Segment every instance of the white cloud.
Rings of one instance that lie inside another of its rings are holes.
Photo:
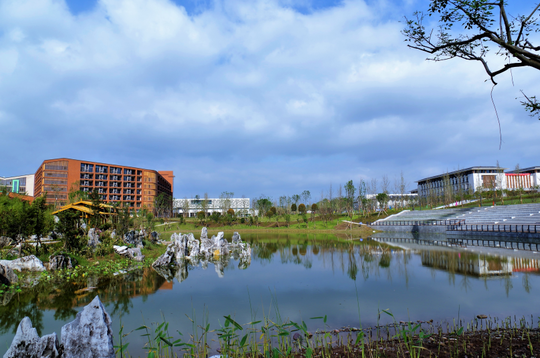
[[[290,3],[270,0],[216,2],[214,6],[194,15],[168,0],[101,0],[93,11],[73,16],[62,0],[0,0],[0,104],[3,118],[13,118],[20,126],[11,130],[7,145],[16,143],[26,128],[45,134],[28,148],[28,155],[34,157],[38,146],[41,158],[31,160],[21,172],[33,171],[44,158],[59,156],[108,158],[113,162],[128,160],[130,164],[189,173],[189,177],[178,175],[178,196],[190,195],[191,188],[211,185],[230,190],[248,195],[293,190],[304,185],[325,186],[364,176],[378,176],[407,169],[413,182],[425,168],[453,167],[455,163],[490,164],[493,158],[512,160],[523,152],[518,146],[535,144],[535,121],[527,119],[515,99],[521,88],[534,93],[540,88],[531,75],[516,74],[520,87],[512,88],[510,80],[503,80],[495,92],[507,145],[503,152],[497,152],[498,129],[489,98],[490,85],[479,65],[461,61],[425,62],[423,54],[407,48],[400,33],[401,18],[391,17],[403,7],[397,3],[367,4],[363,1],[346,1],[337,6],[300,13]],[[228,183],[232,171],[243,176]],[[206,162],[205,170],[188,168]],[[63,146],[51,146],[51,141],[62,142]],[[535,160],[529,155],[522,162]],[[469,153],[480,153],[472,159]],[[258,185],[265,182],[264,191]]]

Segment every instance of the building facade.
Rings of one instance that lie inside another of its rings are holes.
[[[136,209],[145,207],[151,210],[154,208],[154,198],[163,192],[172,198],[173,192],[173,171],[158,171],[127,166],[86,161],[64,158],[45,160],[35,173],[35,182],[34,193],[35,197],[47,194],[47,203],[56,205],[63,204],[67,202],[69,192],[79,190],[86,192],[92,192],[95,188],[100,195],[103,202],[116,203]]]
[[[247,216],[250,208],[250,198],[231,198],[227,199],[219,198],[208,198],[206,201],[206,211],[208,216],[215,212],[223,214],[230,208],[234,210],[236,215],[243,216]],[[174,199],[173,204],[173,210],[175,214],[184,214],[186,211],[188,217],[195,217],[198,211],[204,211],[204,203],[205,199]]]
[[[445,173],[439,175],[426,178],[417,181],[418,185],[418,196],[424,198],[431,196],[442,196],[450,191],[455,194],[461,193],[468,194],[472,194],[480,188],[486,189],[506,189],[506,176],[504,172],[505,168],[501,168],[492,166],[477,166]]]
[[[9,177],[0,177],[0,187],[4,187],[8,189],[8,191],[13,193],[20,194],[25,194],[29,196],[34,196],[34,174],[28,174],[30,175],[25,175]]]
[[[540,167],[535,166],[517,170],[509,171],[504,174],[506,174],[507,188],[510,189],[523,189],[528,190],[540,187]]]

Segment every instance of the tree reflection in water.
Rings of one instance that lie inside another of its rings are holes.
[[[307,271],[315,267],[333,271],[341,271],[345,276],[354,281],[362,278],[365,282],[372,277],[384,277],[388,280],[392,280],[394,276],[400,276],[408,289],[410,273],[415,272],[410,266],[414,255],[420,259],[421,265],[429,269],[433,278],[441,271],[447,274],[450,285],[455,286],[457,275],[459,284],[462,290],[469,291],[474,280],[478,278],[484,280],[487,291],[487,276],[497,275],[508,296],[513,287],[511,278],[514,271],[519,270],[524,273],[522,284],[527,293],[532,292],[529,274],[534,269],[538,271],[538,261],[518,258],[507,258],[453,251],[421,250],[400,250],[374,240],[337,239],[332,235],[244,235],[244,240],[250,242],[252,249],[251,259],[262,267],[273,263],[282,264],[302,265]],[[29,317],[41,336],[43,328],[43,311],[54,310],[54,319],[66,321],[73,319],[80,308],[88,304],[98,294],[110,314],[116,317],[129,314],[133,307],[132,299],[139,296],[144,299],[160,289],[172,289],[173,278],[180,282],[188,279],[189,272],[196,267],[206,268],[213,263],[217,276],[223,276],[238,263],[238,268],[247,269],[252,262],[232,257],[219,257],[211,261],[201,260],[186,260],[178,267],[154,269],[139,269],[131,271],[124,275],[105,277],[91,277],[79,282],[71,282],[41,283],[34,287],[17,294],[5,294],[0,297],[0,333],[15,332],[18,324],[25,316]]]
[[[2,296],[3,301],[0,307],[0,333],[15,332],[20,321],[25,317],[29,317],[40,336],[43,329],[43,311],[48,310],[54,310],[54,319],[66,321],[74,318],[78,312],[75,308],[85,306],[90,303],[95,296],[99,295],[102,302],[108,306],[107,311],[112,315],[128,314],[132,306],[132,298],[138,296],[144,297],[157,291],[165,283],[164,279],[151,269],[138,269],[128,272],[127,274],[102,278],[91,278],[85,281],[73,282],[41,283],[32,288],[25,289],[20,293],[10,296],[6,295]]]

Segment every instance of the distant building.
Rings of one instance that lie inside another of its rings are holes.
[[[540,186],[540,167],[535,166],[533,167],[524,168],[517,171],[515,170],[506,172],[506,185],[508,189],[516,189],[521,188],[526,190],[534,188]]]
[[[388,208],[392,208],[399,207],[402,205],[406,206],[410,204],[415,203],[418,197],[418,193],[414,193],[410,192],[412,193],[396,194],[387,193],[388,199],[386,205]],[[376,201],[378,194],[367,194],[365,198],[369,200]],[[358,208],[358,202],[355,202],[355,208]],[[377,201],[376,206],[378,209],[380,206],[378,202]]]
[[[467,194],[471,194],[475,192],[480,188],[483,190],[499,190],[503,189],[514,190],[518,189],[531,190],[540,188],[540,167],[532,167],[504,172],[506,168],[502,168],[491,166],[479,166],[453,171],[422,179],[418,181],[418,195],[422,198],[443,196],[447,190],[451,190],[454,195],[460,192]]]
[[[70,190],[80,190],[86,192],[92,192],[95,188],[101,196],[101,201],[109,203],[118,203],[136,209],[144,207],[153,210],[155,197],[162,193],[172,198],[173,192],[173,171],[158,171],[122,165],[111,164],[63,158],[45,160],[35,173],[34,197],[37,197],[47,193],[47,203],[62,204],[66,202]]]
[[[29,196],[34,196],[34,174],[28,174],[30,175],[25,175],[9,177],[0,177],[0,187],[5,187],[9,190],[7,191],[18,194],[25,194]]]
[[[504,172],[506,168],[502,168],[491,166],[477,166],[445,173],[422,179],[418,181],[418,195],[422,198],[430,196],[440,196],[444,195],[445,191],[451,189],[453,193],[457,193],[462,192],[466,194],[473,193],[479,188],[491,189],[495,188],[500,189],[506,189],[506,176]]]
[[[232,198],[228,199],[218,198],[208,198],[206,201],[206,209],[207,215],[211,215],[212,213],[217,212],[222,214],[229,208],[233,209],[236,215],[243,216],[247,216],[250,208],[250,198]],[[203,210],[204,202],[205,199],[174,199],[173,204],[173,212],[179,214],[183,214],[187,210],[188,217],[195,217],[198,212]]]

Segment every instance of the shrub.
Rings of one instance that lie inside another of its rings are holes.
[[[275,213],[271,210],[268,210],[265,215],[266,216],[269,218],[271,218],[274,214]]]
[[[210,219],[213,221],[217,223],[219,222],[221,217],[221,213],[217,212],[213,212],[210,216]]]
[[[314,203],[313,205],[312,203],[311,210],[313,211],[317,211],[318,209],[318,205]]]
[[[240,221],[243,225],[245,222],[245,218],[241,218]]]
[[[235,213],[233,209],[231,208],[230,207],[227,211],[227,214],[231,216],[234,216]]]
[[[306,212],[306,206],[304,204],[300,204],[298,207],[298,211],[303,214]]]
[[[293,203],[291,206],[291,210],[292,212],[296,212],[297,210],[297,205]]]
[[[271,207],[270,210],[271,212],[272,210],[273,215],[276,215],[277,213],[277,209],[275,207]]]
[[[202,221],[203,220],[204,220],[206,216],[204,211],[201,211],[197,212],[197,218]]]

